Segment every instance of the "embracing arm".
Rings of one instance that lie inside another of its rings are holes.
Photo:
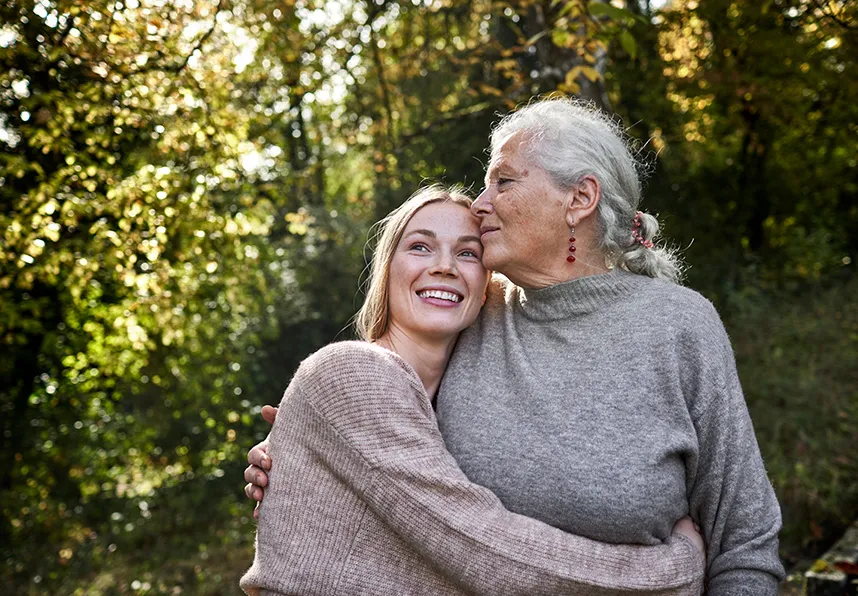
[[[347,470],[336,470],[343,458],[331,453],[318,453],[318,457],[344,479],[376,515],[423,556],[454,581],[472,592],[506,595],[575,593],[579,594],[615,594],[628,591],[637,594],[663,595],[698,594],[703,570],[703,557],[685,536],[673,535],[664,546],[610,545],[571,535],[532,519],[508,512],[492,492],[468,481],[444,446],[431,406],[413,374],[407,372],[394,358],[373,348],[350,346],[333,349],[305,364],[295,379],[301,389],[297,394],[336,434],[343,450],[363,462],[364,472],[349,479]]]

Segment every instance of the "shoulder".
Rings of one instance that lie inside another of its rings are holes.
[[[330,344],[313,353],[303,361],[299,369],[306,374],[333,376],[350,375],[360,372],[367,374],[384,374],[396,377],[408,377],[411,372],[410,367],[398,356],[388,350],[365,341],[344,341]]]
[[[303,362],[292,381],[300,401],[310,406],[328,422],[344,434],[374,432],[388,424],[407,425],[408,415],[417,412],[419,420],[424,421],[433,416],[431,404],[414,369],[395,353],[370,343],[357,341],[333,343],[314,353]]]
[[[712,302],[693,289],[662,280],[648,278],[641,293],[641,297],[644,301],[643,308],[660,319],[660,323],[684,335],[701,337],[711,341],[729,341],[721,319]]]
[[[730,339],[719,315],[711,301],[692,289],[661,280],[652,280],[643,294],[647,302],[646,308],[651,314],[646,317],[645,331],[653,338],[653,352],[673,353],[682,364],[679,373],[686,394],[689,399],[689,407],[695,417],[715,400],[724,398],[729,384],[737,382],[735,359]]]
[[[664,280],[641,276],[645,281],[647,294],[665,301],[670,305],[681,306],[685,309],[701,313],[713,314],[717,315],[711,302],[697,291],[682,285]]]
[[[333,392],[341,394],[407,384],[413,385],[419,381],[411,368],[398,356],[387,350],[364,341],[345,341],[330,344],[317,351],[304,360],[295,375],[295,380],[324,394]]]

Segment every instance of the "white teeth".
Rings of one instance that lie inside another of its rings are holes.
[[[418,293],[418,296],[422,298],[435,298],[450,301],[456,303],[460,302],[461,298],[457,295],[449,292],[437,290],[425,290]]]

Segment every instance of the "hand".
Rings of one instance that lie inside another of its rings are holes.
[[[254,518],[258,518],[258,507],[264,496],[264,488],[268,483],[267,473],[271,468],[271,459],[267,452],[268,446],[267,440],[253,447],[248,453],[248,461],[249,465],[244,472],[244,478],[248,483],[245,487],[245,494],[250,498],[258,502],[254,512]],[[262,416],[269,424],[274,424],[278,409],[268,405],[262,407]]]
[[[705,554],[705,546],[700,527],[695,523],[693,521],[690,517],[687,516],[680,519],[674,526],[671,533],[680,534],[690,539],[698,550],[703,554]]]

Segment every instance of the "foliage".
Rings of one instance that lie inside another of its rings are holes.
[[[302,357],[345,331],[355,309],[367,227],[428,179],[480,187],[487,134],[496,116],[535,95],[556,91],[579,94],[626,119],[652,169],[645,207],[661,215],[690,264],[689,282],[715,300],[728,318],[760,442],[787,517],[786,555],[829,541],[858,509],[858,498],[848,481],[855,474],[854,383],[858,313],[849,307],[858,237],[856,195],[858,14],[849,2],[810,0],[675,0],[659,10],[644,1],[550,0],[337,0],[207,0],[0,0],[0,411],[2,439],[0,550],[6,591],[77,593],[193,591],[227,593],[250,556],[252,530],[238,480],[245,450],[266,432],[257,414],[261,403],[274,402]]]
[[[693,263],[706,263],[707,267],[689,272],[692,284],[720,295],[750,281],[772,287],[794,286],[828,277],[850,261],[858,246],[858,186],[854,175],[858,145],[858,108],[851,99],[858,90],[857,31],[828,18],[819,3],[802,1],[746,2],[690,0],[672,3],[676,8],[656,15],[659,28],[641,31],[641,64],[626,62],[613,73],[628,122],[642,123],[630,132],[651,140],[659,155],[658,169],[650,189],[651,208],[667,211],[671,236],[688,248],[687,257]],[[838,18],[845,19],[848,3],[829,3],[843,7]],[[705,256],[717,252],[721,258],[716,261]]]
[[[0,335],[3,343],[3,445],[2,494],[4,549],[26,542],[33,552],[3,554],[14,571],[22,572],[26,560],[50,543],[53,551],[28,570],[36,576],[92,549],[97,556],[115,534],[130,531],[149,517],[147,498],[198,475],[221,475],[221,462],[238,456],[235,433],[246,434],[251,417],[235,404],[244,386],[253,386],[252,370],[241,372],[248,354],[257,348],[272,317],[277,267],[269,267],[274,204],[251,196],[240,162],[247,118],[230,108],[228,91],[215,77],[217,62],[206,74],[191,68],[200,48],[212,36],[221,6],[158,11],[140,6],[88,2],[84,3],[3,5],[4,21],[12,23],[2,55],[5,145],[1,194],[4,207],[0,222],[3,235]],[[224,51],[221,61],[235,59]]]
[[[770,477],[780,498],[784,519],[784,528],[781,537],[786,556],[795,560],[813,542],[836,536],[858,516],[858,485],[853,481],[858,475],[858,428],[854,423],[858,414],[858,305],[853,298],[858,290],[858,281],[854,278],[828,287],[807,288],[798,294],[763,294],[747,291],[731,297],[733,315],[728,322],[746,397]]]

